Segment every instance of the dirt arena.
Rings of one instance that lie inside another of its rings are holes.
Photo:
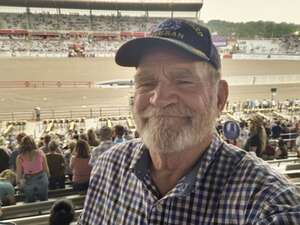
[[[0,81],[91,81],[95,82],[100,81],[118,79],[127,79],[132,77],[135,69],[121,67],[117,66],[112,58],[72,58],[68,59],[46,58],[0,58],[0,64],[1,72]],[[133,91],[129,89],[112,89],[90,88],[0,88],[0,112],[10,112],[31,111],[35,106],[39,106],[43,109],[51,109],[58,110],[82,107],[96,107],[116,105],[128,105],[130,93]],[[277,60],[273,61],[267,60],[235,60],[225,59],[222,63],[224,79],[229,76],[252,75],[262,75],[267,74],[271,75],[286,74],[300,74],[300,61],[295,61]],[[270,88],[276,87],[278,91],[275,98],[281,100],[288,98],[300,98],[300,84],[287,84],[283,85],[230,86],[230,92],[229,101],[242,101],[248,99],[258,99],[271,98]]]

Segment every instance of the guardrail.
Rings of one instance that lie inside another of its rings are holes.
[[[300,169],[296,170],[287,170],[282,172],[282,174],[283,174],[290,178],[300,178]]]
[[[54,199],[50,200],[41,202],[27,203],[20,205],[7,206],[3,207],[2,208],[3,215],[1,216],[1,220],[8,219],[12,219],[24,217],[29,216],[34,216],[41,215],[49,213],[50,210],[53,204],[57,199]],[[71,196],[65,197],[66,199],[71,200],[76,210],[77,209],[82,209],[83,207],[84,202],[85,198],[85,195],[74,195],[76,196]]]
[[[34,216],[21,218],[15,219],[5,220],[0,222],[7,223],[14,223],[18,225],[49,225],[49,220],[50,214],[45,214],[47,215]],[[82,211],[82,209],[78,209],[80,210],[75,210],[75,221],[78,219]]]
[[[64,188],[52,190],[49,190],[48,193],[48,197],[51,198],[56,198],[69,196],[78,194],[82,194],[78,191],[74,191],[72,187],[68,187]],[[15,195],[16,201],[19,202],[24,201],[25,197],[23,193],[18,193],[20,194]]]
[[[277,164],[278,168],[280,165],[280,164],[291,163],[300,163],[300,158],[292,157],[294,158],[283,159],[279,159],[269,160],[265,161],[268,162],[270,164]]]
[[[83,118],[81,117],[90,118],[104,117],[125,116],[131,116],[131,111],[129,106],[108,106],[106,107],[102,107],[80,108],[75,108],[63,110],[56,110],[52,109],[46,110],[40,110],[40,120],[49,119],[62,119]],[[15,121],[26,120],[31,121],[35,120],[35,112],[25,111],[27,112],[16,112],[4,113],[0,113],[0,121]]]
[[[0,88],[90,88],[95,87],[95,83],[92,81],[39,81],[26,80],[22,81],[0,81]]]

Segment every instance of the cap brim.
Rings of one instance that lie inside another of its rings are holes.
[[[147,37],[143,38],[139,38],[131,40],[122,45],[118,50],[115,56],[115,61],[118,65],[122,66],[131,67],[137,67],[141,58],[145,51],[145,50],[150,49],[156,46],[159,47],[159,46],[174,47],[184,51],[197,57],[202,60],[209,62],[209,58],[200,50],[196,49],[191,46],[179,41],[172,39],[161,37]]]

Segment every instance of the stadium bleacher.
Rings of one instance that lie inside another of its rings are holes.
[[[163,19],[162,17],[132,16],[121,16],[93,15],[92,17],[87,15],[80,15],[75,13],[67,14],[33,13],[28,14],[24,13],[10,13],[0,12],[0,56],[13,57],[60,57],[77,56],[71,47],[75,44],[83,45],[84,57],[109,57],[113,56],[119,46],[127,40],[133,37],[135,32],[138,35],[145,35],[151,28],[155,24]],[[279,38],[275,39],[255,40],[238,40],[234,46],[238,46],[237,54],[245,54],[244,58],[247,54],[264,55],[296,54],[300,52],[299,46],[295,44],[290,43],[294,41],[284,38]],[[197,21],[197,18],[190,17],[189,20]],[[225,48],[227,52],[231,51],[226,44]],[[223,47],[219,51],[224,52]]]

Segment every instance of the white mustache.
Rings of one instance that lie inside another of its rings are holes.
[[[143,118],[160,117],[192,117],[194,114],[191,110],[185,107],[181,107],[175,106],[168,107],[161,109],[154,108],[150,106],[139,115]]]

